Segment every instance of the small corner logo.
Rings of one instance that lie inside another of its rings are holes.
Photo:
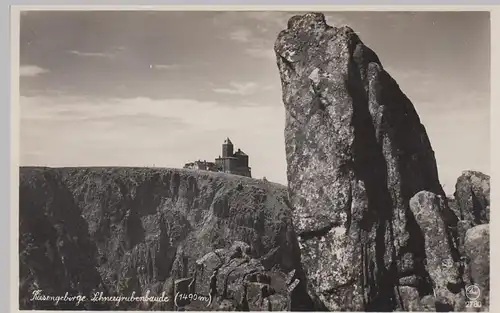
[[[466,290],[466,295],[469,300],[472,301],[473,301],[477,300],[480,296],[481,292],[480,293],[480,288],[476,285],[472,284],[472,285],[467,286],[465,292]]]

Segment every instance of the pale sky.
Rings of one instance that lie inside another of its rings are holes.
[[[273,49],[275,39],[294,12],[126,12],[31,12],[21,15],[20,61],[21,165],[54,166],[142,166],[181,167],[187,162],[199,159],[212,160],[219,156],[223,139],[230,137],[236,149],[240,148],[249,155],[252,176],[286,184],[286,166],[284,142],[284,108],[281,98],[280,80]],[[447,193],[453,192],[456,180],[463,170],[470,169],[490,173],[490,18],[487,12],[330,12],[325,14],[331,26],[348,25],[358,32],[362,41],[376,52],[386,70],[396,79],[404,93],[410,98],[428,132],[437,160],[441,182]]]

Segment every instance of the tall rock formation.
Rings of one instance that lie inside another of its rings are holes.
[[[410,208],[424,236],[425,256],[425,267],[430,277],[433,286],[434,306],[437,311],[462,311],[465,307],[465,295],[463,287],[462,274],[463,267],[459,260],[458,252],[456,242],[456,233],[449,232],[449,228],[456,228],[457,222],[457,218],[447,207],[446,199],[427,191],[421,191],[410,199]]]
[[[425,130],[411,102],[400,89],[397,83],[384,69],[377,55],[363,43],[350,27],[332,27],[326,24],[324,16],[318,12],[290,18],[287,28],[278,35],[275,46],[286,114],[285,139],[289,193],[304,266],[307,273],[309,290],[318,303],[330,310],[408,310],[414,299],[433,295],[433,282],[424,263],[426,256],[425,238],[409,206],[410,199],[419,191],[428,191],[438,196],[444,196],[438,177],[434,153]],[[450,256],[456,262],[458,257],[455,253]],[[446,207],[446,215],[452,212]]]
[[[463,171],[462,175],[458,178],[455,186],[454,199],[455,212],[459,220],[457,229],[458,233],[459,250],[465,265],[464,268],[463,279],[466,285],[476,285],[479,289],[480,293],[475,301],[480,302],[481,307],[476,310],[488,311],[489,307],[490,281],[490,231],[489,226],[490,216],[490,176],[480,172],[474,171]]]

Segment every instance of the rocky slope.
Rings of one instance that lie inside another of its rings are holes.
[[[293,228],[286,190],[283,186],[254,179],[225,174],[191,170],[127,168],[20,168],[20,235],[19,244],[20,266],[20,305],[22,309],[86,308],[99,309],[173,309],[173,301],[140,303],[122,301],[118,306],[108,301],[85,301],[76,308],[76,302],[59,302],[56,307],[52,301],[30,301],[35,290],[42,290],[45,295],[85,295],[90,298],[95,292],[103,292],[104,296],[117,295],[144,294],[149,290],[151,295],[172,294],[176,280],[191,279],[197,267],[195,262],[205,255],[221,249],[228,249],[237,241],[249,246],[248,256],[253,262],[249,272],[259,271],[274,278],[272,284],[283,280],[290,271],[296,270],[296,277],[303,280],[297,241]],[[208,296],[208,276],[197,275],[195,293]],[[281,295],[272,301],[275,307],[287,304],[285,288],[273,287]],[[222,260],[221,268],[233,267],[245,272],[245,262],[235,267],[232,260]],[[305,296],[304,283],[300,283],[295,292],[298,299]],[[228,273],[221,269],[218,282],[224,281]],[[219,299],[211,307],[219,305],[225,299]],[[238,277],[241,288],[243,280]]]
[[[309,291],[319,308],[324,307],[330,310],[381,311],[404,310],[465,310],[464,286],[457,228],[459,219],[449,207],[439,182],[435,158],[428,136],[412,104],[383,66],[376,54],[366,46],[352,29],[346,26],[337,28],[327,25],[322,13],[309,13],[289,19],[287,28],[279,34],[274,46],[281,79],[284,105],[286,110],[285,139],[289,194],[293,211],[295,230],[299,237],[303,266],[307,273]],[[464,217],[475,199],[484,204],[486,199],[477,195],[486,189],[481,187],[472,190],[460,189],[458,203]],[[466,216],[467,220],[484,221],[489,214]],[[463,202],[463,193],[474,195]]]

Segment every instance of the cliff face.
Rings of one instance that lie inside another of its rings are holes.
[[[427,217],[417,221],[410,207],[410,199],[419,191],[429,191],[433,197],[443,198],[444,194],[439,182],[434,154],[425,130],[412,104],[393,79],[384,69],[376,54],[362,42],[355,32],[348,26],[337,28],[326,24],[323,14],[310,13],[290,18],[287,28],[278,35],[275,46],[286,114],[285,138],[289,194],[294,216],[295,229],[299,237],[303,263],[308,276],[310,293],[330,310],[373,310],[378,311],[420,309],[419,299],[434,292],[438,277],[434,273],[449,273],[444,269],[432,269],[424,265],[426,258],[431,258],[426,241],[427,235],[444,239],[446,258],[454,262],[459,261],[454,234],[448,230],[456,228],[457,219],[446,204],[433,208],[428,207],[424,210],[434,210],[433,217],[441,219],[442,228],[434,234],[424,234]],[[462,281],[454,275],[453,287],[448,286],[453,295],[463,293]],[[461,302],[434,300],[445,309],[460,309]],[[419,211],[419,205],[415,204],[415,212]]]
[[[96,292],[102,292],[106,295],[128,295],[135,290],[137,296],[150,290],[151,294],[171,293],[176,279],[191,278],[196,268],[196,261],[205,255],[218,249],[229,249],[236,240],[249,246],[248,257],[264,263],[271,257],[271,265],[261,270],[269,270],[273,267],[283,275],[295,269],[299,278],[303,277],[300,265],[300,257],[285,188],[276,184],[239,176],[191,170],[129,168],[20,168],[20,305],[21,309],[44,308],[56,308],[52,302],[29,301],[33,291],[39,289],[48,295],[81,294],[89,296]],[[109,309],[114,303],[84,302],[80,307]],[[208,276],[196,279],[197,290],[208,292]],[[151,308],[152,303],[140,305],[122,302],[118,308]],[[173,301],[153,306],[158,309],[173,309]],[[57,307],[75,309],[75,303],[60,302]]]

